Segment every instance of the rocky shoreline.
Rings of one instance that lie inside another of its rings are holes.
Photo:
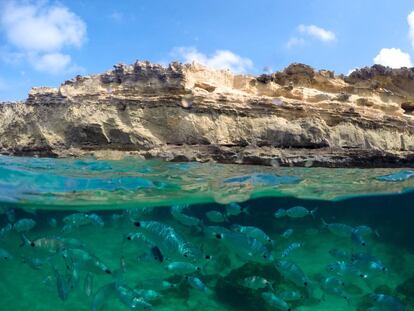
[[[357,70],[346,76],[336,76],[333,72],[325,70],[317,71],[303,64],[293,64],[282,71],[262,76],[236,75],[228,71],[210,69],[197,64],[172,63],[166,67],[146,62],[137,62],[132,65],[116,65],[113,70],[99,75],[77,77],[64,83],[58,88],[33,88],[25,102],[5,103],[0,105],[0,153],[5,155],[63,157],[93,156],[106,159],[116,159],[128,156],[165,159],[171,161],[216,161],[222,163],[232,163],[283,166],[369,167],[414,167],[414,69],[392,69],[377,65]]]

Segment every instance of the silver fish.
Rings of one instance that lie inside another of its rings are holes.
[[[64,258],[69,259],[76,265],[81,268],[87,271],[92,270],[103,272],[107,274],[112,274],[111,270],[96,256],[89,252],[83,249],[70,248],[68,249],[64,249],[61,253]]]
[[[131,309],[138,310],[151,310],[153,309],[152,305],[147,302],[141,297],[131,288],[125,285],[121,285],[117,284],[116,286],[115,284],[115,291],[118,298],[124,305]]]
[[[374,303],[375,307],[379,308],[379,310],[384,311],[404,311],[405,307],[400,300],[392,296],[381,294],[370,294],[369,296],[370,300]]]
[[[57,221],[56,219],[52,217],[53,218],[48,218],[48,219],[47,221],[50,227],[55,228],[57,227]]]
[[[13,225],[13,229],[17,232],[25,232],[29,231],[35,227],[37,222],[30,218],[24,218],[19,220]]]
[[[12,229],[13,228],[11,224],[7,224],[6,226],[1,229],[0,230],[0,239],[2,239],[7,236]]]
[[[207,218],[210,222],[219,223],[225,222],[227,220],[225,215],[222,213],[218,211],[213,210],[211,211],[210,211],[205,214]]]
[[[94,296],[92,300],[91,310],[93,311],[97,311],[101,310],[101,309],[107,300],[115,296],[116,291],[115,288],[116,288],[115,283],[110,283],[98,289]]]
[[[355,266],[354,264],[343,261],[337,261],[337,262],[330,264],[327,265],[326,270],[329,272],[334,273],[345,278],[351,278],[366,279],[368,276]]]
[[[310,281],[303,271],[302,270],[298,265],[290,261],[284,260],[275,260],[274,264],[276,268],[281,274],[284,278],[292,282],[298,286],[299,287],[306,288],[310,285]]]
[[[329,254],[336,259],[342,261],[346,261],[350,259],[351,257],[351,253],[347,251],[334,248],[329,250]]]
[[[237,203],[232,203],[225,205],[225,208],[227,216],[237,216],[241,214],[241,213],[245,213],[248,214],[247,210],[241,206]]]
[[[277,219],[285,217],[287,214],[287,213],[285,209],[278,209],[274,214],[275,218],[277,218]]]
[[[200,250],[190,243],[186,242],[173,228],[165,224],[159,222],[153,221],[137,221],[133,223],[137,228],[152,244],[156,246],[160,249],[162,254],[167,256],[168,258],[175,259],[184,258],[192,260],[196,260],[200,258],[201,254]]]
[[[279,310],[286,311],[291,311],[291,309],[288,303],[286,302],[281,298],[275,295],[274,293],[270,292],[265,292],[261,294],[261,295],[265,302],[270,306],[275,308]]]
[[[182,224],[186,226],[197,226],[201,225],[201,220],[195,217],[190,216],[186,214],[184,214],[184,211],[188,209],[188,205],[175,205],[173,206],[172,206],[170,211],[172,216],[179,222]]]
[[[179,274],[183,275],[192,273],[197,271],[201,271],[201,268],[188,262],[172,262],[167,265],[167,270],[176,274]]]
[[[90,214],[89,213],[88,217],[92,224],[96,225],[97,226],[103,227],[105,223],[104,222],[102,218],[98,215],[94,213]]]
[[[190,276],[186,276],[186,279],[189,284],[194,288],[202,292],[206,293],[210,293],[211,291],[198,277]]]
[[[22,256],[22,259],[24,263],[25,263],[33,269],[35,270],[39,270],[40,269],[48,263],[49,263],[51,258],[50,257],[44,258],[39,258],[26,256]]]
[[[291,236],[294,232],[294,230],[292,229],[288,229],[284,231],[281,235],[283,238],[287,239],[291,237]]]
[[[273,258],[269,249],[262,243],[256,239],[252,238],[240,233],[236,232],[225,232],[227,233],[217,234],[216,239],[220,240],[227,248],[235,253],[242,259],[265,263],[266,262],[270,262]]]
[[[351,237],[353,232],[354,232],[354,228],[351,226],[345,224],[339,223],[326,223],[324,219],[322,219],[322,223],[324,228],[326,228],[332,233],[338,236],[343,237],[349,238]]]
[[[162,298],[162,295],[156,291],[151,289],[136,289],[135,287],[134,291],[137,295],[147,301],[153,301],[158,300]]]
[[[290,290],[292,291],[283,291],[277,294],[280,298],[287,302],[303,300],[306,297],[301,293],[302,292]]]
[[[0,248],[0,259],[3,260],[9,260],[13,259],[13,256],[6,250],[2,248]]]
[[[252,226],[243,226],[235,224],[231,226],[231,229],[236,232],[242,233],[248,236],[256,239],[265,244],[267,243],[271,243],[272,239],[262,230],[256,227]]]
[[[63,218],[63,222],[67,225],[71,226],[75,228],[85,225],[89,224],[92,222],[91,221],[88,214],[84,213],[74,213],[72,214],[67,216]]]
[[[344,289],[345,285],[345,282],[338,278],[331,276],[327,277],[321,276],[319,276],[318,280],[321,287],[327,294],[344,298],[345,299],[349,302],[350,298],[349,296]]]
[[[286,215],[291,218],[302,218],[307,216],[310,215],[313,217],[317,209],[310,211],[306,208],[302,206],[297,206],[290,208],[287,210],[286,211]]]
[[[84,284],[84,292],[87,297],[90,297],[92,295],[93,289],[93,274],[90,272],[89,272],[85,275]]]
[[[157,291],[161,291],[171,289],[176,287],[176,285],[168,281],[161,279],[145,279],[147,280],[139,281],[136,287],[139,288],[150,288]]]
[[[56,280],[56,285],[58,296],[62,301],[65,301],[68,297],[71,289],[70,286],[68,279],[63,275],[55,268],[54,267],[54,271]]]
[[[281,256],[282,257],[286,257],[293,251],[302,247],[303,245],[304,244],[300,243],[295,242],[290,244],[282,251]]]
[[[242,280],[240,284],[241,285],[247,288],[254,289],[262,289],[268,287],[272,288],[271,287],[271,283],[269,281],[262,277],[258,276],[250,276],[252,277],[247,277]]]

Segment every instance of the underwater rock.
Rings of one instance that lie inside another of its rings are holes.
[[[267,165],[298,166],[351,167],[414,167],[414,118],[413,114],[414,90],[414,69],[393,69],[377,65],[356,70],[347,77],[325,70],[317,71],[305,64],[293,64],[281,71],[268,75],[255,76],[234,74],[227,70],[210,69],[198,64],[171,63],[167,66],[138,61],[131,65],[120,64],[102,74],[76,77],[55,88],[41,87],[32,89],[26,101],[0,104],[0,153],[12,155],[63,157],[93,155],[99,158],[112,159],[127,156],[165,159],[169,161],[193,161]]]
[[[405,300],[413,306],[414,306],[414,275],[412,276],[404,281],[404,282],[397,286],[396,291],[399,294],[403,296],[404,300]]]

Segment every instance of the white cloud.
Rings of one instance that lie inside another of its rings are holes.
[[[393,68],[410,67],[412,67],[412,63],[411,58],[409,54],[404,52],[399,49],[395,48],[383,48],[379,53],[374,59],[374,63]]]
[[[409,35],[412,47],[414,50],[414,11],[413,11],[408,15],[407,19],[409,26]]]
[[[173,49],[172,56],[177,57],[182,61],[186,63],[190,63],[194,62],[199,63],[206,66],[217,69],[228,69],[236,73],[243,73],[247,71],[253,67],[253,62],[248,58],[242,57],[228,50],[216,50],[212,55],[208,56],[200,52],[194,47],[178,47]]]
[[[299,24],[298,29],[300,33],[308,35],[322,41],[327,42],[336,40],[336,36],[334,32],[325,29],[317,26],[315,25],[300,25]]]
[[[305,44],[305,40],[302,38],[295,37],[291,37],[287,43],[286,42],[286,46],[287,48],[291,48],[297,46],[301,46]]]
[[[86,39],[86,24],[75,14],[66,7],[59,4],[49,4],[48,0],[24,1],[18,1],[12,0],[0,5],[0,26],[4,33],[9,45],[15,49],[10,55],[21,55],[33,65],[35,69],[52,73],[56,73],[67,70],[71,62],[71,57],[60,52],[67,47],[81,47]],[[47,71],[47,64],[55,65]],[[63,61],[60,65],[56,62]]]
[[[33,61],[33,65],[35,69],[42,72],[46,72],[54,74],[66,71],[71,62],[71,58],[70,55],[58,53],[48,53],[35,58]]]

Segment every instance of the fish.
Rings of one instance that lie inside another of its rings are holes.
[[[102,218],[98,215],[94,213],[92,213],[88,215],[88,217],[92,224],[97,225],[95,226],[103,227],[105,224]]]
[[[140,281],[137,283],[136,288],[150,288],[157,291],[162,291],[171,289],[176,287],[176,285],[166,280],[162,279],[158,279],[154,278],[155,279],[148,279]]]
[[[153,301],[158,300],[162,298],[162,295],[156,291],[151,289],[139,289],[135,288],[134,291],[137,295],[147,301]]]
[[[52,218],[48,218],[47,220],[48,224],[51,228],[56,228],[57,226],[57,222],[56,218],[50,217]]]
[[[241,233],[228,231],[230,232],[220,233],[222,234],[216,234],[216,239],[222,242],[228,249],[232,251],[237,255],[244,260],[249,261],[259,262],[266,263],[272,261],[273,258],[269,249],[262,243],[256,239],[250,237]]]
[[[6,250],[2,248],[0,248],[0,259],[5,260],[12,260],[13,258],[13,256]]]
[[[284,278],[292,282],[299,287],[303,288],[307,288],[310,284],[310,281],[303,271],[298,265],[293,262],[285,260],[277,260],[273,262],[276,269],[277,269]]]
[[[202,292],[207,293],[211,293],[212,291],[206,286],[202,280],[197,277],[193,276],[186,276],[185,278],[190,285],[191,286],[196,289]]]
[[[170,262],[166,267],[167,270],[174,273],[174,274],[178,274],[183,275],[193,273],[199,271],[201,271],[201,267],[200,267],[188,262]]]
[[[13,227],[11,224],[7,224],[6,226],[0,229],[0,240],[4,238],[9,234]]]
[[[148,207],[144,207],[134,208],[128,209],[124,212],[128,219],[132,222],[138,221],[139,220],[146,216],[150,215],[154,210],[155,208],[151,206],[146,206]]]
[[[357,246],[366,247],[367,245],[367,243],[363,236],[363,235],[360,234],[354,229],[351,235],[351,239],[353,243]]]
[[[173,205],[170,210],[171,214],[177,221],[186,226],[198,226],[202,224],[201,220],[195,217],[190,216],[186,214],[184,214],[184,210],[188,210],[188,205]]]
[[[256,227],[252,226],[246,226],[236,225],[236,224],[231,226],[231,229],[236,232],[242,233],[248,236],[256,239],[265,244],[268,243],[272,243],[272,239],[262,230]]]
[[[269,287],[272,289],[272,286],[270,282],[264,278],[259,276],[250,276],[252,277],[247,277],[243,279],[240,283],[242,286],[247,288],[254,289],[254,290],[261,289]]]
[[[225,204],[226,215],[229,216],[237,216],[243,213],[249,214],[246,208],[234,202],[226,205]]]
[[[380,260],[374,256],[366,252],[363,252],[359,253],[353,253],[351,256],[351,263],[357,268],[362,271],[366,272],[367,274],[378,273],[384,273],[388,272],[388,270],[381,260]]]
[[[18,220],[15,224],[14,222],[13,229],[18,233],[30,231],[32,229],[36,226],[36,221],[30,218],[25,218]]]
[[[213,210],[211,211],[210,211],[205,214],[207,218],[210,222],[219,223],[225,222],[227,220],[226,216],[222,213],[218,211]]]
[[[273,307],[278,310],[285,311],[290,311],[292,310],[288,303],[278,296],[271,292],[265,292],[261,294],[261,295],[264,300],[269,306]]]
[[[303,300],[305,297],[301,292],[293,290],[288,290],[290,291],[283,291],[276,294],[282,299],[287,302]]]
[[[284,239],[287,239],[291,237],[294,232],[294,230],[289,228],[290,229],[286,229],[281,235]]]
[[[121,284],[115,284],[115,291],[116,295],[121,302],[126,306],[131,309],[138,310],[152,310],[153,308],[151,304],[146,301],[135,292],[135,290],[125,285]]]
[[[370,299],[377,308],[382,311],[404,311],[405,307],[399,299],[395,297],[383,294],[378,294],[374,293],[369,295]]]
[[[174,228],[160,222],[154,221],[135,221],[134,224],[139,232],[143,234],[148,241],[150,241],[153,246],[157,246],[160,250],[163,255],[171,259],[180,259],[185,258],[191,260],[197,260],[201,255],[201,251],[191,244],[184,240],[182,236],[177,233]]]
[[[322,226],[327,229],[332,233],[337,236],[342,237],[351,238],[353,231],[354,233],[354,229],[353,227],[346,224],[338,223],[326,223],[324,219],[322,219]]]
[[[117,214],[115,213],[111,215],[110,219],[111,223],[115,223],[125,218],[125,214]]]
[[[295,242],[290,244],[282,251],[281,256],[282,257],[286,257],[293,251],[302,247],[303,245],[304,244],[300,243]]]
[[[44,266],[50,262],[51,257],[43,258],[32,257],[26,256],[22,256],[22,260],[24,264],[25,263],[30,267],[35,270],[39,270],[40,269]]]
[[[56,280],[56,285],[58,296],[62,301],[68,300],[67,299],[68,297],[71,289],[68,281],[65,276],[60,273],[56,268],[54,268],[54,272]]]
[[[65,241],[59,238],[48,237],[44,237],[33,240],[29,240],[24,234],[21,234],[22,243],[21,246],[29,246],[33,248],[39,249],[47,251],[51,253],[57,253],[59,252],[66,247]]]
[[[278,219],[281,218],[285,217],[287,215],[287,211],[284,209],[279,209],[274,213],[274,217]]]
[[[351,257],[351,253],[347,251],[335,248],[329,250],[329,254],[336,259],[342,261],[346,261],[350,259]]]
[[[75,228],[86,225],[91,223],[91,219],[90,219],[88,214],[84,213],[73,213],[63,218],[63,222],[67,225],[71,226],[71,227]]]
[[[364,273],[359,269],[358,269],[356,265],[343,261],[337,261],[337,262],[330,264],[326,265],[326,270],[329,272],[334,273],[342,277],[348,278],[352,278],[365,279],[369,276],[365,273]]]
[[[317,208],[316,208],[312,210],[311,211],[306,208],[302,206],[296,206],[286,210],[286,216],[288,216],[290,218],[302,218],[307,216],[310,215],[313,217],[314,217],[314,215],[317,210]]]
[[[345,282],[337,277],[331,276],[326,277],[322,276],[318,276],[318,281],[324,291],[325,292],[330,295],[341,297],[348,301],[349,304],[350,299],[349,295],[346,292],[344,288],[345,286]]]
[[[116,288],[115,281],[111,283],[107,284],[98,289],[92,299],[91,310],[94,311],[100,311],[104,305],[108,300],[109,299],[115,296],[115,286]]]
[[[87,272],[86,276],[85,274],[84,285],[84,292],[87,297],[90,297],[92,295],[93,291],[93,274],[91,272]]]
[[[87,271],[92,270],[102,272],[106,274],[111,274],[112,272],[98,257],[91,253],[83,249],[69,248],[62,251],[61,250],[61,254],[64,258],[69,259],[78,267]]]

